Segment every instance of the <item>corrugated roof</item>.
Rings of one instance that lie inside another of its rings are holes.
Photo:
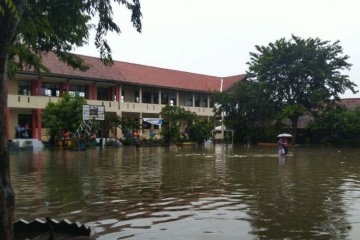
[[[84,72],[72,69],[71,67],[64,63],[59,61],[55,54],[51,53],[43,54],[43,64],[50,70],[52,74],[63,75],[74,78],[78,77],[85,78],[98,79],[104,81],[112,81],[133,84],[153,86],[199,91],[211,92],[220,90],[221,81],[221,77],[212,76],[181,71],[155,67],[118,61],[114,61],[111,67],[106,66],[101,62],[99,58],[79,55],[90,66],[89,70]],[[226,89],[230,87],[235,83],[244,79],[246,75],[235,75],[237,76],[225,77],[224,80],[223,89]]]

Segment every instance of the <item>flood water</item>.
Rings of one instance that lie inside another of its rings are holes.
[[[48,216],[57,219],[67,219],[88,224],[94,227],[99,240],[110,239],[342,239],[358,239],[360,235],[360,149],[295,147],[290,149],[291,155],[279,160],[276,148],[262,147],[245,148],[241,145],[208,145],[203,148],[180,147],[162,148],[142,148],[128,147],[97,149],[75,152],[67,151],[11,152],[11,176],[16,195],[15,220],[22,218],[29,221],[35,218],[44,218]]]

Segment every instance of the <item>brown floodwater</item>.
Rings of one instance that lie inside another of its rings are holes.
[[[290,149],[291,155],[279,160],[276,148],[262,147],[245,148],[241,145],[207,145],[203,148],[186,147],[156,148],[145,148],[125,147],[87,150],[78,152],[67,151],[11,152],[11,180],[16,193],[15,219],[31,220],[48,216],[57,219],[67,219],[91,225],[95,229],[99,240],[112,239],[358,239],[360,235],[360,149],[342,148],[319,148],[294,147]]]

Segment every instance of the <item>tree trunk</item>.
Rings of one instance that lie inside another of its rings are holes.
[[[11,185],[10,178],[9,153],[7,139],[7,120],[6,116],[7,112],[8,85],[7,62],[11,44],[13,43],[20,17],[22,16],[26,0],[15,0],[11,1],[1,1],[0,5],[4,11],[0,16],[0,117],[0,193],[0,240],[13,240],[14,208],[14,193]]]
[[[9,240],[13,238],[13,227],[14,199],[14,195],[10,180],[9,155],[7,140],[7,136],[6,132],[7,122],[6,114],[7,108],[8,86],[8,80],[6,71],[7,59],[7,54],[4,54],[3,47],[1,47],[0,56],[0,117],[0,138],[0,239]]]

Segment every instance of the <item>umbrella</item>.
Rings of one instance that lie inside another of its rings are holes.
[[[276,137],[290,137],[288,138],[294,137],[290,134],[286,133],[281,133],[283,134],[280,134]]]

